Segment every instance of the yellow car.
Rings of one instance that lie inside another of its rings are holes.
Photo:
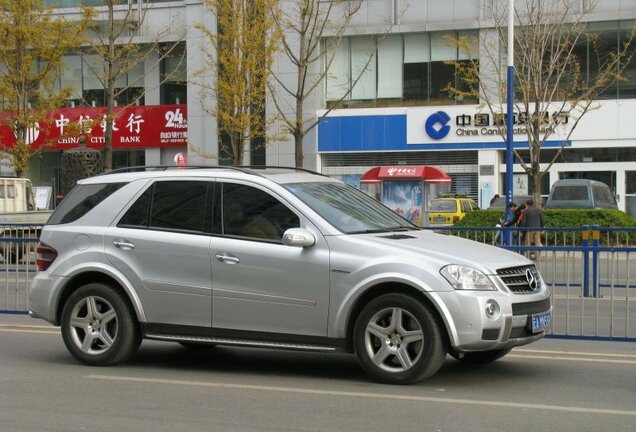
[[[477,203],[471,198],[464,196],[454,196],[450,197],[444,197],[436,198],[431,200],[431,206],[429,214],[429,225],[434,226],[447,226],[452,225],[459,221],[470,211],[479,210]]]

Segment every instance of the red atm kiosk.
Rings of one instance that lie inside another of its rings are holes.
[[[411,222],[419,226],[427,226],[431,199],[436,197],[450,190],[451,179],[442,169],[431,166],[403,166],[381,166],[373,168],[365,173],[360,180],[361,190],[375,198]]]

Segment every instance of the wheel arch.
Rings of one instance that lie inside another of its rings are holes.
[[[62,312],[65,304],[69,297],[79,288],[89,283],[102,283],[110,286],[122,295],[136,318],[137,323],[144,321],[144,313],[137,298],[132,295],[130,290],[125,288],[123,284],[113,276],[103,272],[95,270],[90,270],[75,275],[67,281],[60,292],[57,302],[55,317],[55,322],[58,326],[61,322]]]
[[[359,315],[362,310],[369,302],[378,297],[385,294],[396,293],[408,295],[430,309],[434,316],[447,343],[450,344],[449,332],[446,321],[437,306],[436,302],[431,299],[425,292],[403,282],[382,282],[370,287],[361,294],[356,300],[351,309],[346,322],[346,348],[347,352],[354,352],[353,341],[353,335],[355,324]]]

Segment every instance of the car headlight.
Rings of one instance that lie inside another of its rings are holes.
[[[439,271],[445,279],[457,290],[469,290],[492,291],[496,290],[496,288],[487,276],[482,272],[476,269],[467,266],[451,264],[444,267]]]

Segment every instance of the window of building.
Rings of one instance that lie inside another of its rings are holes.
[[[185,48],[181,46],[175,48],[161,60],[160,67],[160,104],[185,104],[187,101],[187,73]]]
[[[636,171],[625,171],[626,183],[625,188],[626,190],[626,213],[636,218]]]
[[[463,37],[476,44],[477,32],[473,31],[460,32],[407,33],[384,37],[360,36],[342,38],[336,47],[334,39],[325,39],[326,51],[325,65],[331,59],[326,81],[326,101],[328,107],[415,105],[469,103],[475,103],[476,99],[466,98],[457,98],[450,88],[468,90],[468,85],[457,75],[456,62],[471,60],[476,55],[477,49],[466,52],[458,49],[453,39]]]
[[[378,42],[377,51],[377,98],[396,98],[401,99],[403,94],[403,70],[402,66],[403,50],[403,42],[401,36],[388,36]]]
[[[61,88],[67,88],[71,89],[71,94],[67,101],[66,106],[71,107],[80,106],[82,98],[82,60],[79,55],[64,56],[64,66],[62,69],[60,82]]]
[[[429,34],[404,34],[403,78],[404,98],[407,103],[418,101],[422,102],[428,100],[428,93],[430,49]]]
[[[105,64],[103,60],[99,55],[91,54],[82,57],[82,99],[87,105],[94,106],[105,106],[105,94],[104,89],[105,85],[103,81],[105,74]]]
[[[433,105],[440,105],[447,104],[454,100],[452,92],[449,91],[448,87],[454,85],[455,81],[455,66],[451,63],[457,60],[457,48],[448,38],[448,36],[442,33],[431,33],[431,40],[430,81],[430,91],[429,102]]]

